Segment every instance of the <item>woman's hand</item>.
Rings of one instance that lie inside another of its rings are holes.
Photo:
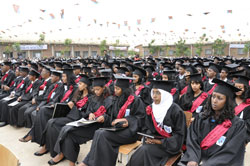
[[[72,101],[68,102],[67,104],[70,108],[71,110],[73,108],[74,104]]]
[[[189,161],[187,164],[187,166],[198,166],[198,163],[194,161]]]
[[[95,120],[95,115],[92,113],[90,113],[89,116],[89,120]]]
[[[104,119],[105,121],[104,116],[100,116],[97,118],[97,122],[102,123],[104,123]]]
[[[146,138],[146,141],[144,141],[148,144],[162,144],[162,142],[158,139],[156,139]]]
[[[127,119],[123,118],[121,119],[115,119],[112,123],[112,124],[110,125],[115,126],[116,123],[121,122],[125,122],[122,127],[125,127],[123,128],[128,127],[129,124],[128,123]]]

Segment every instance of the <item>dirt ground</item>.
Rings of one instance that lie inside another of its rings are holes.
[[[33,155],[33,153],[37,151],[40,147],[35,143],[29,143],[31,142],[26,143],[22,143],[18,141],[18,138],[20,138],[24,136],[29,130],[30,129],[22,128],[15,128],[8,125],[4,127],[0,128],[0,144],[1,144],[8,148],[16,155],[19,160],[21,164],[21,166],[35,166],[33,165],[40,166],[46,166],[49,164],[47,163],[51,158],[49,154],[49,153],[43,156],[39,157]],[[80,153],[78,157],[78,161],[82,161],[88,152],[90,147],[91,142],[89,142],[86,144],[81,145],[81,148]],[[245,161],[245,165],[243,166],[250,166],[250,145],[248,145],[246,151]],[[58,164],[58,166],[68,166],[68,161],[66,160]],[[123,156],[123,163],[126,164],[126,156]],[[117,166],[124,166],[123,164],[117,163]]]

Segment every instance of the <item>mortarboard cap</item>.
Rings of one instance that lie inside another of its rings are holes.
[[[156,80],[152,80],[153,86],[153,88],[160,89],[161,89],[170,93],[172,88],[174,88],[175,84],[175,81],[164,81]]]

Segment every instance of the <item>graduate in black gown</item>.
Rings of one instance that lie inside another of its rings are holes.
[[[37,71],[33,69],[29,72],[29,76],[30,84],[26,84],[25,91],[24,90],[21,96],[17,98],[17,100],[19,103],[14,106],[10,107],[9,110],[9,121],[10,125],[15,125],[19,127],[23,127],[21,126],[19,126],[17,122],[18,122],[18,118],[19,114],[21,116],[20,118],[24,117],[23,116],[23,112],[19,113],[19,108],[26,104],[31,100],[37,96],[38,96],[39,88],[41,84],[41,81],[39,80],[38,79],[40,75],[41,74]]]
[[[181,108],[185,111],[188,111],[192,113],[194,118],[195,117],[202,111],[203,106],[205,105],[207,101],[208,95],[206,92],[203,92],[203,84],[201,76],[201,74],[192,74],[194,75],[189,75],[190,79],[189,87],[188,88],[187,93],[182,96],[181,96],[179,104]]]
[[[208,77],[206,81],[204,83],[204,91],[210,93],[208,94],[212,94],[213,88],[215,86],[216,86],[212,81],[215,77],[216,79],[219,72],[218,65],[212,64],[211,63],[207,71],[207,77]]]
[[[249,82],[249,78],[245,76],[239,75],[235,75],[232,77],[236,77],[235,84],[234,82],[235,87],[240,88],[238,89],[242,90],[236,93],[235,102],[237,106],[235,108],[235,115],[239,117],[244,120],[247,130],[246,145],[250,140],[250,105]]]
[[[174,86],[174,81],[153,81],[153,88],[151,92],[151,95],[153,99],[154,103],[146,108],[147,115],[145,119],[145,126],[143,129],[143,133],[150,135],[162,137],[161,139],[153,139],[145,137],[145,141],[141,147],[133,154],[127,166],[163,166],[170,157],[180,152],[185,139],[187,130],[186,123],[185,115],[183,111],[177,104],[173,102],[173,96],[170,94],[171,90]]]
[[[10,95],[8,96],[13,99],[7,101],[3,99],[1,100],[0,101],[0,106],[1,104],[0,111],[0,127],[2,127],[8,124],[9,122],[9,108],[8,104],[17,100],[18,96],[19,98],[25,90],[27,85],[31,82],[30,81],[28,77],[29,70],[28,67],[24,66],[20,66],[20,75],[22,80],[18,83],[14,90],[12,90]]]
[[[39,110],[35,120],[36,125],[38,125],[40,133],[39,134],[40,137],[41,138],[37,139],[41,141],[36,143],[38,143],[42,146],[39,151],[35,152],[36,157],[37,156],[40,156],[48,151],[45,146],[45,139],[42,139],[42,135],[47,124],[48,120],[52,118],[54,107],[56,103],[68,103],[72,100],[74,93],[77,89],[77,86],[75,82],[75,75],[73,74],[73,70],[71,66],[68,68],[64,68],[63,71],[62,78],[63,86],[63,90],[61,89],[62,92],[57,99],[58,100],[53,100],[53,103],[49,103],[50,105],[50,107],[43,107]],[[37,131],[34,132],[37,133]]]
[[[136,142],[138,138],[137,131],[141,130],[145,116],[145,108],[144,104],[141,99],[134,95],[129,87],[129,78],[120,76],[115,76],[116,80],[115,87],[115,99],[113,103],[111,112],[109,112],[109,116],[105,117],[105,123],[109,126],[120,126],[122,130],[116,131],[112,131],[104,130],[100,129],[96,131],[93,139],[90,151],[83,161],[80,165],[96,166],[115,166],[118,154],[119,146]]]
[[[96,119],[98,123],[94,123],[86,126],[81,126],[77,127],[73,126],[64,126],[61,130],[57,138],[54,149],[52,149],[51,156],[54,158],[49,161],[49,164],[54,165],[61,161],[65,158],[69,161],[69,165],[75,165],[80,149],[80,145],[92,139],[94,135],[95,131],[104,125],[104,119],[108,119],[106,114],[110,111],[112,103],[112,96],[110,96],[109,90],[105,85],[107,81],[108,77],[97,77],[91,79],[93,80],[92,85],[94,94],[89,98],[87,108],[85,106],[82,111],[81,117],[87,119],[92,120]],[[51,126],[48,130],[47,136],[50,137],[55,136],[54,131],[58,129],[58,125],[56,126]]]
[[[218,85],[214,90],[212,94],[209,98],[207,104],[204,108],[204,112],[203,112],[192,122],[187,135],[187,143],[186,141],[187,150],[179,163],[180,166],[184,165],[191,166],[198,166],[202,161],[202,166],[210,166],[214,165],[223,166],[239,166],[243,165],[245,149],[246,128],[243,120],[234,115],[234,104],[233,100],[235,92],[240,91],[239,89],[223,81],[216,79],[212,81]]]

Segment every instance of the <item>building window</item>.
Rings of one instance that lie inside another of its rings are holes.
[[[174,50],[169,50],[168,53],[171,57],[172,56],[174,55]]]
[[[86,58],[88,57],[88,51],[83,51],[83,57]]]
[[[148,56],[149,55],[149,51],[148,50],[144,50],[144,56]]]
[[[164,51],[162,49],[160,52],[160,56],[163,56],[164,55]]]
[[[26,57],[26,52],[21,52],[17,54],[19,59],[25,59]]]
[[[55,51],[55,57],[61,57],[61,52],[59,51]]]
[[[71,52],[69,51],[65,51],[64,54],[65,58],[70,58],[70,56]]]
[[[205,49],[205,55],[212,55],[212,49]]]
[[[75,58],[80,57],[80,51],[76,51],[75,50],[74,55]]]
[[[244,54],[244,49],[242,48],[238,48],[238,55],[244,55],[245,53]]]
[[[41,51],[33,51],[33,56],[32,54],[33,58],[40,59],[41,59]]]
[[[96,58],[97,54],[97,51],[92,51],[91,54],[92,57],[95,58]]]

